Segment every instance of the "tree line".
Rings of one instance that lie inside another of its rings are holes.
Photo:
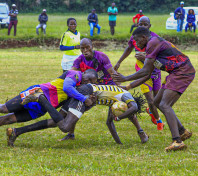
[[[112,2],[115,2],[119,12],[125,13],[126,12],[130,13],[130,12],[134,13],[138,12],[139,9],[141,9],[145,12],[150,13],[169,13],[169,12],[174,10],[178,7],[179,7],[180,0],[125,0],[72,0],[0,0],[0,2],[4,2],[8,3],[10,7],[13,3],[17,5],[18,11],[19,9],[21,13],[37,13],[41,12],[42,9],[47,9],[48,14],[49,13],[63,13],[80,12],[78,13],[86,12],[86,13],[90,12],[92,8],[96,9],[97,14],[98,13],[103,13],[107,12],[107,8],[110,6]],[[185,2],[185,6],[198,6],[197,1],[198,0],[189,0],[187,1],[183,1]]]

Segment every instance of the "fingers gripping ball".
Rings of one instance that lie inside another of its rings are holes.
[[[111,110],[112,108],[112,113],[117,117],[124,113],[128,108],[126,103],[122,102],[123,101],[120,101],[116,102],[112,105]]]

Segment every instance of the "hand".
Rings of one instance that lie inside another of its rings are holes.
[[[80,49],[80,45],[76,45],[75,48],[76,49]]]
[[[114,65],[114,70],[117,71],[120,66],[120,63],[117,62],[115,66]]]
[[[123,82],[127,81],[126,78],[126,77],[119,73],[113,73],[112,76],[114,82]]]
[[[87,106],[91,106],[93,103],[93,101],[89,98],[88,97],[85,101],[85,105]]]
[[[117,117],[114,117],[115,122],[116,121],[120,121],[121,120]]]
[[[94,104],[97,100],[96,92],[92,94],[92,96],[91,94],[89,98],[91,99]]]
[[[135,55],[136,59],[141,61],[144,62],[146,57],[144,53],[142,52],[137,53]]]

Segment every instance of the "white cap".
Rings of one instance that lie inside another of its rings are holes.
[[[46,12],[46,9],[43,9],[43,12]]]
[[[12,7],[16,7],[16,4],[12,4]]]
[[[182,0],[180,3],[181,6],[183,4],[184,6],[184,2]]]

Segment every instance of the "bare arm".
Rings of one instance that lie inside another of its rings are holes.
[[[117,71],[120,66],[121,62],[126,58],[129,56],[132,51],[134,47],[132,48],[131,48],[128,46],[125,50],[124,52],[114,67],[115,70]]]
[[[121,144],[122,144],[118,135],[116,131],[115,126],[113,122],[113,115],[111,109],[109,108],[108,118],[107,119],[106,123],[110,132],[112,136],[116,142],[116,143]]]
[[[124,76],[118,73],[112,75],[112,76],[114,80],[114,81],[119,82],[124,82],[128,81],[135,80],[139,79],[143,77],[148,76],[150,77],[152,73],[152,72],[154,69],[154,64],[153,66],[155,59],[150,59],[146,58],[144,63],[144,67],[140,70],[137,72],[133,74],[128,76]]]

